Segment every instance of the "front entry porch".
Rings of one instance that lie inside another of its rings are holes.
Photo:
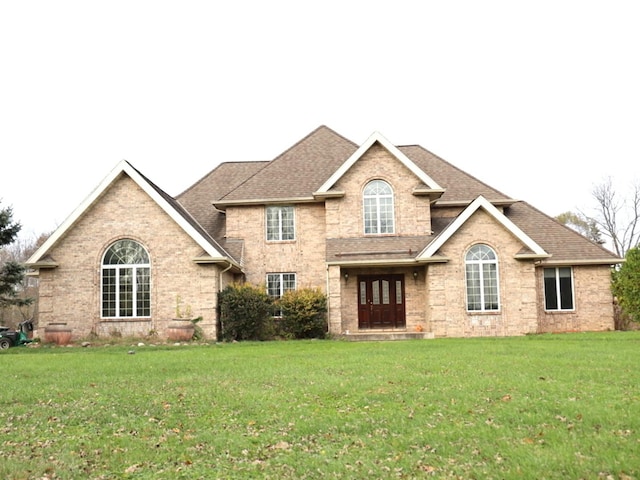
[[[401,265],[330,265],[328,271],[329,315],[329,330],[331,334],[350,341],[359,341],[400,340],[434,338],[428,327],[426,315],[425,266],[413,264],[411,266]]]

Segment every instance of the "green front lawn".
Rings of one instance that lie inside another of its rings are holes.
[[[612,332],[597,334],[550,335],[494,339],[455,339],[370,343],[331,341],[303,341],[180,346],[121,346],[14,348],[0,353],[4,376],[0,394],[0,479],[91,479],[262,478],[285,479],[320,478],[477,478],[640,479],[640,332]]]

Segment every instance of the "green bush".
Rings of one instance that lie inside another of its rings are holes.
[[[618,302],[622,310],[622,314],[628,316],[633,322],[640,322],[640,247],[635,247],[626,252],[626,260],[617,271],[613,271],[612,291]]]
[[[327,324],[326,320],[327,304],[326,296],[317,288],[307,288],[303,289],[288,291],[280,298],[278,304],[282,313],[282,318],[280,324],[281,330],[286,337],[299,339],[310,338],[325,338],[327,330]]]
[[[265,289],[249,284],[234,284],[228,286],[219,293],[220,319],[220,339],[229,341],[254,340],[267,340],[272,334],[272,326],[271,311],[272,299],[266,294]]]

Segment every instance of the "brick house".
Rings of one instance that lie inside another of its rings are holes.
[[[533,333],[614,329],[609,269],[622,260],[524,202],[501,193],[419,146],[396,146],[376,132],[359,146],[323,125],[271,161],[223,163],[174,199],[125,161],[120,163],[27,262],[40,279],[39,318],[40,326],[64,321],[77,339],[93,334],[147,335],[151,330],[163,337],[172,318],[179,314],[204,317],[201,324],[207,336],[215,339],[217,324],[217,292],[232,282],[245,281],[263,285],[274,298],[291,288],[320,287],[329,299],[329,329],[332,334],[359,335],[371,333],[393,336],[506,336]]]

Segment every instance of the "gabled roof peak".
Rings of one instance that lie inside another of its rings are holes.
[[[227,258],[226,252],[212,239],[206,234],[192,217],[170,196],[154,184],[137,170],[126,160],[121,160],[102,181],[66,219],[32,256],[26,261],[27,265],[36,265],[49,251],[82,216],[85,212],[93,206],[121,175],[126,175],[132,180],[147,194],[211,257],[218,260]]]
[[[388,140],[379,131],[374,131],[367,139],[325,182],[314,194],[326,194],[345,173],[377,142],[405,166],[414,174],[430,189],[445,191],[442,187],[425,172]]]
[[[497,208],[481,195],[480,195],[449,224],[432,243],[428,245],[422,253],[417,258],[420,260],[425,260],[434,256],[437,252],[467,221],[475,212],[481,208],[486,212],[518,239],[534,254],[527,257],[545,258],[550,256],[542,247],[508,218]]]

